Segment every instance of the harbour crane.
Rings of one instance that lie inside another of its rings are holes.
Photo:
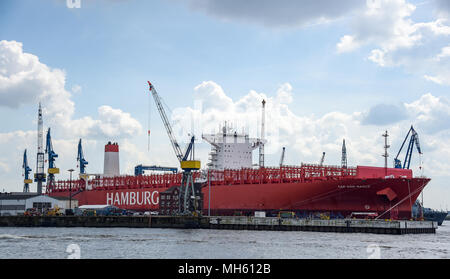
[[[88,163],[89,162],[85,160],[82,147],[82,140],[81,137],[78,144],[77,161],[79,162],[80,174],[81,175],[85,174],[86,173],[85,170],[86,166]]]
[[[22,169],[23,167],[24,185],[23,192],[28,192],[30,191],[29,186],[33,181],[33,180],[29,178],[29,174],[32,170],[28,165],[27,154],[27,150],[25,149],[23,157],[23,164]]]
[[[39,103],[38,116],[38,134],[37,132],[38,138],[37,159],[36,170],[34,176],[34,181],[37,182],[37,194],[40,195],[42,194],[42,183],[46,181],[46,175],[44,171],[44,162],[45,164],[44,156],[45,156],[43,148],[43,123],[42,112],[41,103]]]
[[[319,165],[322,166],[323,166],[324,161],[325,157],[325,152],[323,152]]]
[[[177,168],[169,167],[157,166],[155,165],[151,166],[147,166],[140,164],[135,167],[135,176],[143,175],[145,170],[162,171],[163,171],[171,172],[175,174],[179,171],[178,170]]]
[[[192,171],[200,169],[200,161],[194,159],[194,145],[195,137],[192,136],[189,144],[184,154],[173,133],[172,127],[169,121],[162,104],[161,99],[153,85],[148,80],[149,89],[153,97],[171,143],[177,158],[183,171],[182,181],[181,183],[180,190],[179,213],[185,215],[196,215],[201,214],[200,189],[195,190]]]
[[[414,129],[412,125],[406,136],[394,160],[394,167],[397,168],[409,169],[410,167],[411,159],[413,151],[415,145],[420,156],[422,153],[421,149],[417,132]],[[398,159],[399,156],[410,134],[411,134],[407,150],[404,161],[403,162],[403,166],[401,160]]]
[[[46,139],[46,146],[45,153],[48,154],[48,174],[49,174],[47,183],[50,188],[55,180],[54,175],[59,173],[59,168],[56,168],[55,161],[55,157],[56,159],[59,155],[55,153],[53,149],[51,137],[51,130],[49,127],[47,132]]]
[[[280,160],[280,164],[279,164],[281,168],[283,166],[285,155],[285,146],[284,148],[283,146]]]

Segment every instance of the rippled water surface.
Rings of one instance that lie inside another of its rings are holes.
[[[450,222],[446,221],[435,234],[401,235],[386,235],[351,233],[330,233],[308,232],[213,230],[150,229],[126,228],[0,228],[0,258],[66,258],[74,252],[66,249],[72,244],[80,248],[80,258],[175,258],[179,259],[202,258],[244,258],[257,259],[266,258],[270,259],[289,258],[366,258],[370,257],[391,258],[450,258]]]

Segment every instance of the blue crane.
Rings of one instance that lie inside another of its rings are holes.
[[[77,160],[79,163],[80,170],[80,174],[85,174],[85,171],[86,165],[89,163],[85,160],[82,147],[82,139],[80,139],[78,145],[78,151]]]
[[[33,170],[28,166],[27,155],[27,150],[25,149],[23,157],[23,163],[24,179],[24,185],[23,192],[29,192],[29,183],[30,185],[33,181],[33,180],[29,178],[29,173]]]
[[[153,165],[154,166],[145,166],[141,164],[142,165],[137,165],[135,168],[135,176],[143,175],[145,170],[165,171],[176,173],[178,172],[178,169],[173,167],[165,167]]]
[[[417,132],[414,129],[412,125],[406,136],[403,142],[397,155],[394,160],[394,164],[395,168],[399,168],[408,169],[410,168],[411,159],[415,143],[417,150],[419,154],[423,154],[422,153]],[[410,134],[411,134],[405,158],[402,167],[402,162],[398,158]]]
[[[48,154],[48,167],[49,179],[48,183],[50,184],[55,181],[54,180],[54,175],[59,173],[59,168],[56,168],[55,161],[55,157],[56,159],[59,155],[55,153],[53,149],[51,137],[51,129],[49,128],[47,132],[46,139],[46,146],[45,153]]]

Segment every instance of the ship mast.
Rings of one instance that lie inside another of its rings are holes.
[[[262,168],[264,167],[264,146],[265,128],[265,104],[266,102],[263,98],[262,105],[262,115],[261,128],[261,132],[259,150],[259,167]]]
[[[347,154],[346,150],[345,139],[343,139],[342,151],[341,162],[341,167],[343,168],[347,168]]]
[[[387,129],[383,135],[382,135],[385,139],[385,147],[384,145],[385,153],[382,155],[385,159],[385,176],[387,176],[387,169],[388,165],[387,160],[389,156],[388,151],[387,151],[390,146],[391,145],[388,145],[387,139],[389,135],[388,134]]]

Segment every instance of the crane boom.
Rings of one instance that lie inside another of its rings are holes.
[[[80,139],[79,142],[78,146],[78,150],[77,161],[79,161],[80,173],[81,174],[85,174],[85,171],[86,165],[89,163],[85,160],[82,147],[82,139]]]
[[[160,97],[152,84],[148,80],[149,88],[149,89],[155,101],[157,108],[159,112],[168,135],[176,156],[180,162],[183,161],[183,153],[180,147],[173,134],[172,128],[162,105]]]
[[[55,168],[55,158],[59,157],[58,156],[54,151],[53,149],[51,137],[51,130],[52,129],[48,128],[46,139],[46,146],[45,153],[49,154],[48,155],[49,170],[50,169]]]
[[[59,174],[59,168],[56,168],[55,164],[55,160],[58,156],[59,155],[55,153],[53,149],[51,137],[51,130],[49,127],[48,130],[46,137],[46,147],[45,151],[48,155],[48,172],[49,174],[47,184],[47,189],[51,188],[55,180],[55,174]]]
[[[181,149],[173,134],[172,128],[162,105],[160,97],[151,83],[148,80],[149,89],[152,94],[161,117],[174,150],[176,156],[180,163],[181,169],[183,170],[182,177],[178,199],[178,213],[185,215],[192,215],[198,216],[201,212],[201,201],[202,197],[199,195],[200,189],[196,189],[194,183],[193,170],[200,170],[200,162],[192,158],[192,160],[188,160],[189,155],[192,151],[192,157],[194,157],[194,144],[195,138],[193,135],[184,155]]]
[[[24,185],[23,192],[29,192],[29,184],[31,184],[33,180],[32,181],[29,177],[29,173],[33,170],[29,167],[27,157],[27,150],[25,149],[23,157],[23,163],[24,179]]]
[[[325,156],[325,152],[323,152],[320,162],[320,164],[318,165],[322,166],[324,162]]]
[[[413,151],[414,146],[415,144],[419,154],[423,154],[422,153],[417,132],[414,129],[412,125],[406,136],[394,160],[394,164],[395,168],[399,168],[408,169],[410,168],[411,159]],[[404,161],[402,166],[401,162],[398,158],[410,134],[411,134],[411,137],[408,146]]]
[[[279,164],[281,168],[283,166],[285,155],[285,147],[283,147],[282,150],[282,152],[280,160],[280,164]]]

